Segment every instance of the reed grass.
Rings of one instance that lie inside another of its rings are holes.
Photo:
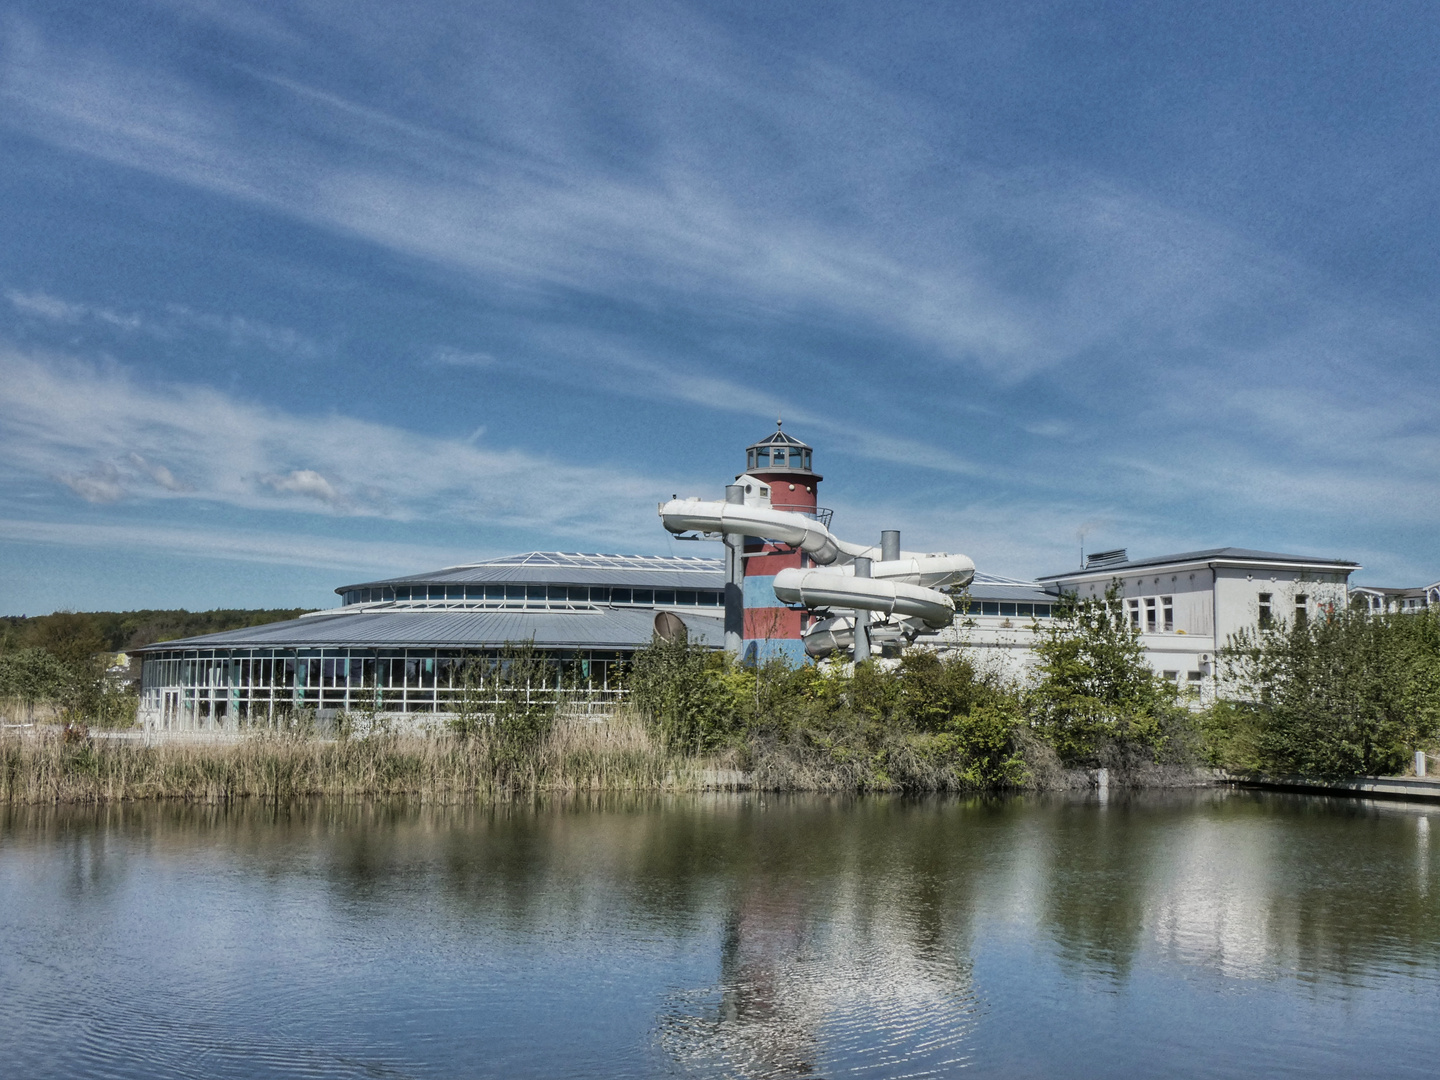
[[[599,722],[577,717],[559,719],[519,769],[487,731],[470,735],[381,733],[362,738],[332,739],[293,733],[256,732],[232,739],[171,739],[152,743],[94,737],[77,729],[0,735],[0,802],[15,804],[170,799],[215,803],[247,798],[281,800],[313,796],[348,798],[411,796],[433,801],[485,799],[540,792],[696,790],[704,785],[705,761],[667,754],[633,714],[621,711]]]

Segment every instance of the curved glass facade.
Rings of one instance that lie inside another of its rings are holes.
[[[327,712],[446,713],[458,702],[467,664],[499,657],[499,650],[419,648],[234,648],[155,650],[142,660],[142,711],[150,721],[146,726],[161,730],[229,730],[268,726],[303,711]],[[555,650],[548,653],[553,681],[535,690],[557,690],[577,703],[607,702],[620,696],[619,669],[626,655],[616,650]]]

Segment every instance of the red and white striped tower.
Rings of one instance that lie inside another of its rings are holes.
[[[784,606],[773,593],[773,578],[782,569],[808,565],[808,556],[785,545],[747,537],[743,549],[743,658],[761,661],[782,655],[796,665],[806,659],[802,638],[803,613]],[[777,420],[777,430],[767,438],[748,447],[746,471],[735,479],[737,485],[768,488],[769,503],[776,509],[802,513],[825,520],[830,514],[817,506],[817,491],[822,477],[812,470],[812,447],[785,433]],[[749,490],[745,494],[752,497],[758,493]]]

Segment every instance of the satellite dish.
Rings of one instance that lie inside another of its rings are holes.
[[[667,642],[685,642],[688,637],[687,628],[678,615],[668,611],[661,611],[656,613],[654,620],[654,634]]]

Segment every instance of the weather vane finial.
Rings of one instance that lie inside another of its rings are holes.
[[[777,430],[783,426],[783,420],[779,414],[777,414]]]

